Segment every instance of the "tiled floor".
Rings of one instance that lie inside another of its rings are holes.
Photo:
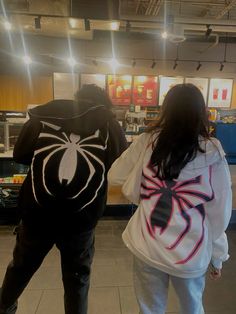
[[[138,314],[138,307],[134,295],[132,283],[132,256],[124,246],[121,239],[121,234],[127,222],[123,221],[101,221],[97,227],[96,238],[96,252],[94,260],[89,301],[89,314]],[[17,314],[63,314],[63,294],[58,251],[54,248],[46,258],[43,264],[33,278],[25,291],[19,301],[19,308]],[[213,282],[207,279],[207,284],[205,296],[205,302],[206,314],[236,314],[236,231],[228,231],[230,244],[231,258],[225,265],[222,279],[218,282]],[[9,227],[0,227],[0,284],[4,275],[6,266],[11,258],[12,249],[14,245],[14,238]],[[178,304],[172,288],[169,295],[168,309],[167,314],[176,314],[178,310]]]

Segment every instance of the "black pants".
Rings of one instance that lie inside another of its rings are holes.
[[[16,313],[16,306],[18,297],[20,296],[34,274],[40,266],[47,254],[55,244],[60,251],[61,257],[62,278],[64,287],[64,302],[66,314],[87,314],[89,282],[90,282],[90,273],[91,265],[94,253],[94,230],[79,234],[63,233],[58,234],[54,232],[27,226],[21,222],[18,229],[16,243],[13,254],[13,259],[8,266],[1,290],[0,303],[0,314],[12,314]]]

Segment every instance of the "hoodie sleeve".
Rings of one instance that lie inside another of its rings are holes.
[[[143,133],[132,143],[126,151],[124,151],[122,155],[115,161],[111,167],[111,168],[108,173],[108,182],[112,185],[123,185],[123,184],[127,179],[130,173],[133,169],[137,162],[145,146],[147,135],[146,133]]]
[[[24,125],[22,130],[14,147],[13,156],[14,160],[18,163],[24,164],[26,165],[30,165],[33,157],[35,145],[41,130],[42,125],[41,122],[35,119],[29,119]]]
[[[109,131],[108,150],[108,155],[107,168],[109,169],[114,161],[117,159],[128,146],[125,136],[124,132],[118,122],[114,119],[109,125]]]
[[[228,244],[227,237],[225,231],[229,223],[231,217],[232,211],[232,194],[230,173],[226,159],[223,156],[222,159],[216,163],[212,165],[212,186],[214,193],[214,200],[210,202],[209,209],[207,213],[212,230],[212,247],[213,249],[211,262],[215,268],[222,269],[222,262],[226,261],[229,257],[228,252]]]

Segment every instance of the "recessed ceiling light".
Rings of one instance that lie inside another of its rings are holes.
[[[12,24],[8,21],[4,21],[4,23],[3,24],[5,29],[7,30],[11,30],[12,28]]]
[[[30,65],[32,62],[32,60],[30,56],[26,55],[24,57],[23,55],[23,59],[22,57],[24,63],[27,65]]]

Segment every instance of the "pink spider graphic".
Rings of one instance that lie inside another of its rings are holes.
[[[152,173],[151,177],[143,172],[143,182],[141,186],[141,200],[155,199],[155,204],[150,216],[150,221],[146,221],[148,231],[151,237],[155,238],[157,228],[159,228],[161,235],[167,230],[173,214],[174,208],[174,203],[176,204],[181,216],[187,225],[178,236],[176,240],[165,249],[171,250],[175,249],[182,241],[191,228],[191,218],[188,213],[188,209],[195,208],[201,216],[202,224],[202,231],[199,240],[195,243],[194,247],[185,259],[176,262],[176,264],[185,264],[198,252],[204,239],[204,226],[205,214],[204,203],[212,200],[214,197],[213,190],[211,195],[204,194],[199,187],[197,190],[197,186],[201,187],[202,175],[195,178],[180,182],[173,180],[161,180],[153,175],[156,173],[149,163],[148,169]],[[211,167],[209,170],[209,180],[211,180]],[[197,198],[197,204],[195,204]]]

